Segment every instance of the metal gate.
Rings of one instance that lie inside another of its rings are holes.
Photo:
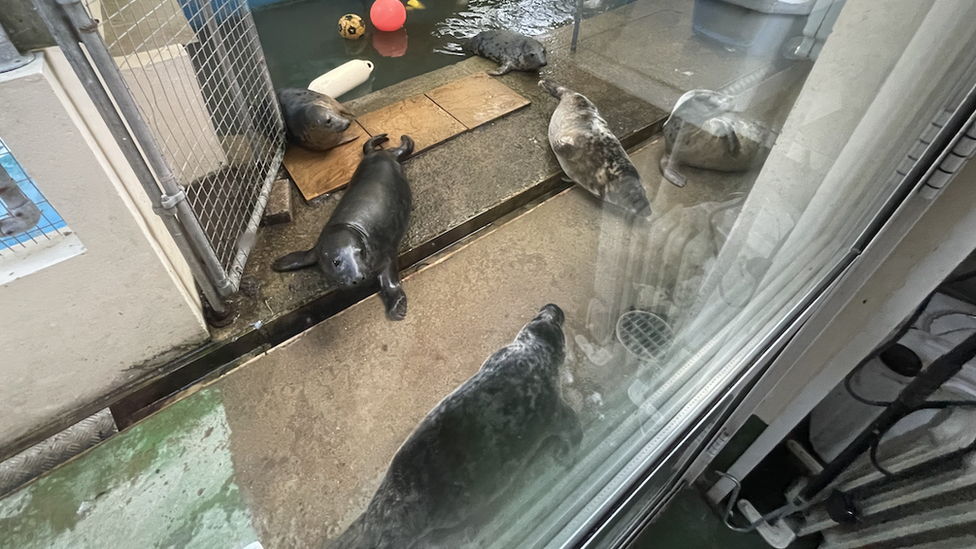
[[[283,129],[279,109],[256,30],[246,0],[33,0],[36,8],[99,110],[184,255],[202,291],[216,312],[225,312],[222,298],[236,291],[284,151]]]

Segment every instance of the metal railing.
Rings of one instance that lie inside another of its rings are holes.
[[[244,0],[84,0],[34,0],[35,6],[102,115],[189,264],[205,296],[218,313],[225,311],[221,298],[236,291],[284,151],[283,127],[274,92],[251,15]]]

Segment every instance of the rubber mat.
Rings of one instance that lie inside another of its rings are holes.
[[[289,146],[284,158],[286,168],[306,200],[340,189],[348,183],[362,156],[362,147],[368,137],[384,133],[389,134],[391,139],[385,146],[399,147],[400,136],[406,134],[416,142],[415,155],[434,147],[458,135],[527,106],[531,102],[487,73],[476,73],[432,90],[359,117],[347,132],[352,132],[358,137],[353,141],[324,153],[305,150],[297,146]]]

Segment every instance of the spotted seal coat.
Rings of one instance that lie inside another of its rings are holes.
[[[686,178],[679,170],[681,165],[723,172],[738,172],[750,169],[770,134],[766,127],[733,111],[733,97],[710,90],[691,90],[679,98],[662,130],[665,140],[665,152],[661,160],[661,170],[666,179],[678,186],[684,186]]]
[[[560,165],[568,178],[599,198],[623,208],[631,213],[643,216],[650,216],[650,205],[638,173],[620,142],[614,135],[594,104],[583,95],[565,88],[548,78],[539,82],[540,87],[560,100],[551,118],[548,130],[548,139]]]
[[[364,512],[330,547],[334,549],[399,549],[456,545],[442,542],[463,532],[474,523],[485,520],[486,509],[509,489],[515,477],[549,440],[557,441],[558,456],[572,457],[582,438],[582,430],[576,414],[561,397],[558,385],[558,370],[566,355],[563,330],[564,314],[558,306],[549,303],[517,335],[513,342],[491,355],[476,373],[433,408],[396,452],[381,483]]]
[[[331,283],[347,288],[378,280],[387,315],[392,320],[403,320],[407,310],[407,299],[400,282],[397,263],[400,244],[408,226],[412,204],[412,195],[400,163],[413,152],[414,143],[410,137],[402,135],[400,148],[385,150],[379,146],[389,140],[385,133],[368,139],[363,148],[364,156],[352,177],[347,188],[312,249],[290,253],[276,260],[272,265],[274,271],[292,271],[317,264]]]
[[[286,136],[290,142],[312,151],[325,151],[356,139],[356,137],[343,134],[350,126],[355,116],[332,97],[307,89],[288,88],[280,90],[277,94],[286,128]]]
[[[501,65],[496,71],[489,71],[488,75],[501,76],[513,70],[531,72],[547,65],[545,48],[538,40],[507,30],[492,30],[481,32],[464,44],[463,49],[465,53],[486,58]]]

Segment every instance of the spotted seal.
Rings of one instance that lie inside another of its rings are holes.
[[[395,453],[382,481],[363,514],[329,547],[333,549],[398,549],[457,545],[438,543],[458,535],[485,518],[491,504],[510,488],[512,482],[549,441],[557,442],[557,455],[569,459],[582,441],[582,430],[576,412],[561,398],[558,386],[558,369],[566,356],[563,330],[564,314],[558,306],[549,303],[517,335],[513,342],[491,355],[476,373],[434,407]]]
[[[486,58],[499,64],[499,69],[487,73],[493,76],[501,76],[513,70],[522,71],[535,71],[547,65],[545,48],[538,40],[507,30],[492,30],[480,32],[463,45],[464,52],[470,55],[475,55]]]
[[[665,178],[677,186],[684,186],[686,179],[678,170],[681,165],[723,172],[733,172],[746,171],[751,167],[770,134],[766,127],[733,111],[733,97],[711,90],[691,90],[679,98],[662,130],[665,140],[665,152],[661,160],[661,171]]]
[[[352,177],[347,188],[312,249],[290,253],[274,261],[272,269],[279,272],[296,270],[317,264],[330,282],[346,288],[369,283],[378,278],[381,296],[390,320],[403,320],[407,310],[407,299],[400,283],[397,264],[399,247],[408,225],[412,204],[412,194],[400,164],[413,152],[414,142],[409,136],[402,136],[400,148],[385,150],[378,145],[389,140],[385,133],[368,139],[363,148],[364,156]]]
[[[539,86],[560,101],[551,118],[548,130],[548,139],[560,165],[568,178],[603,200],[621,207],[631,213],[643,216],[650,216],[650,205],[638,173],[620,142],[613,134],[593,103],[583,95],[565,88],[548,78],[539,82]]]
[[[355,140],[356,136],[344,136],[343,132],[348,129],[355,116],[332,97],[307,89],[287,88],[280,90],[277,94],[286,128],[286,135],[289,141],[306,149],[314,151],[324,151]]]

